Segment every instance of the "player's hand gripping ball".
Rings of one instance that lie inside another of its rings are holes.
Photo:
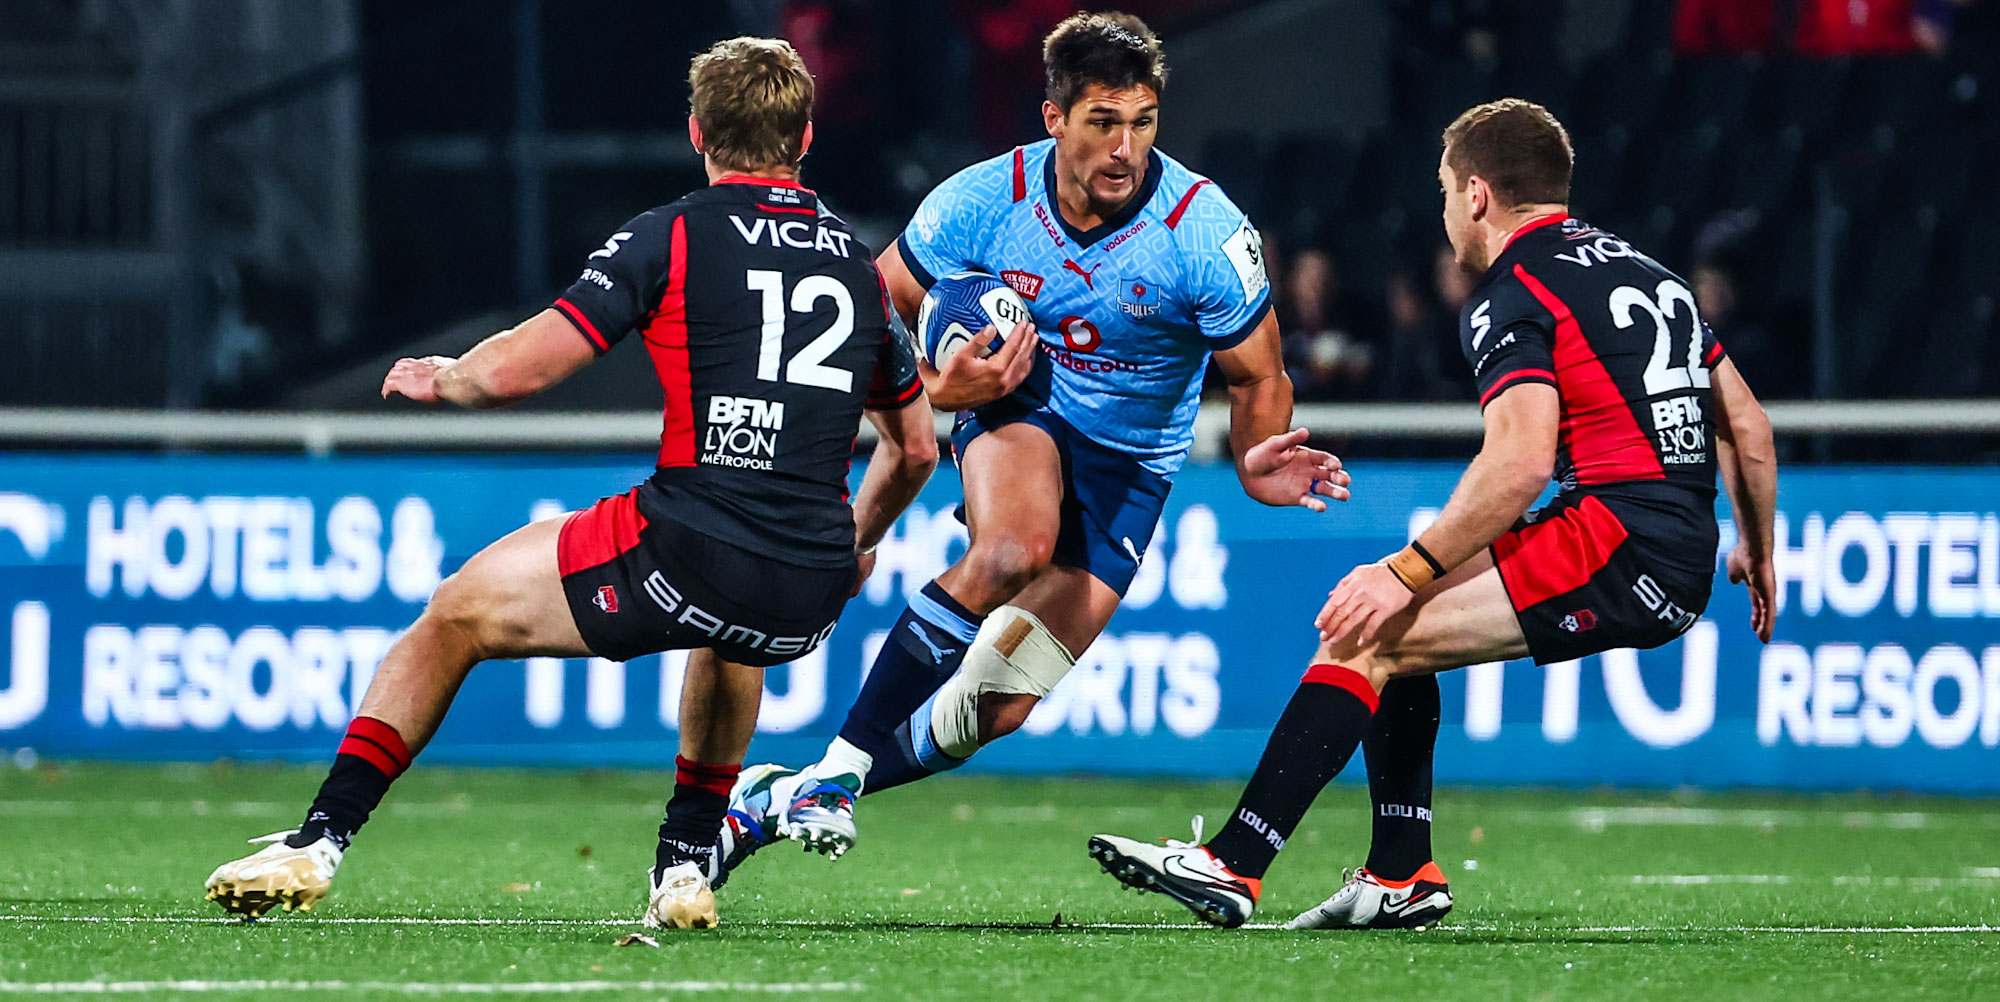
[[[1028,308],[1014,290],[997,277],[981,272],[962,272],[939,278],[924,297],[918,314],[917,339],[919,348],[933,367],[942,369],[955,353],[969,344],[984,327],[993,326],[997,333],[988,350],[989,354],[1002,346],[1006,334],[1022,321],[1032,321]]]

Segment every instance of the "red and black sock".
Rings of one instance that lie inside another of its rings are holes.
[[[1281,716],[1230,820],[1205,847],[1240,877],[1261,879],[1320,791],[1343,768],[1365,734],[1377,704],[1377,693],[1366,678],[1350,668],[1329,664],[1311,665]]]
[[[665,819],[659,829],[659,842],[656,852],[656,872],[687,861],[696,861],[706,871],[709,867],[727,808],[730,793],[741,769],[741,763],[703,763],[676,755],[677,772],[674,792],[666,807]]]
[[[1366,868],[1375,875],[1391,881],[1407,880],[1432,859],[1432,797],[1434,752],[1440,719],[1439,685],[1434,674],[1393,679],[1382,689],[1380,706],[1363,742],[1373,814],[1373,833]]]
[[[328,774],[297,833],[285,841],[294,848],[306,846],[324,836],[345,849],[385,795],[392,782],[410,767],[412,756],[398,732],[388,724],[373,717],[356,717],[350,724]]]

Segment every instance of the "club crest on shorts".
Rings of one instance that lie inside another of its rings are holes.
[[[1597,626],[1597,618],[1593,610],[1587,609],[1582,609],[1565,616],[1557,624],[1560,628],[1572,633],[1578,633],[1590,631]]]
[[[592,601],[594,605],[607,614],[618,612],[619,608],[618,598],[614,586],[607,585],[599,587]]]
[[[1123,277],[1119,286],[1118,299],[1120,309],[1126,314],[1136,319],[1144,319],[1157,313],[1160,308],[1160,294],[1158,286],[1143,278]]]

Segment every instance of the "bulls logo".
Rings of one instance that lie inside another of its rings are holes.
[[[1120,310],[1134,319],[1144,319],[1157,313],[1160,308],[1160,292],[1157,286],[1143,278],[1126,277],[1121,280],[1118,296]]]
[[[618,597],[614,587],[609,585],[599,587],[592,601],[594,605],[607,614],[616,613],[619,609]]]

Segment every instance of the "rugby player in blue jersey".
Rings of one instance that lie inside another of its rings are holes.
[[[854,799],[958,766],[982,746],[1015,730],[1109,622],[1137,570],[1192,441],[1202,377],[1212,356],[1229,383],[1231,443],[1244,492],[1265,504],[1324,511],[1327,499],[1346,499],[1349,480],[1334,456],[1304,447],[1306,431],[1290,429],[1292,402],[1257,231],[1217,185],[1154,149],[1166,72],[1159,41],[1138,17],[1077,13],[1046,37],[1047,98],[1042,110],[1050,138],[967,167],[931,191],[898,241],[878,260],[894,305],[908,321],[937,278],[972,269],[1000,276],[1019,293],[1034,319],[1006,333],[987,328],[974,343],[996,351],[961,351],[923,376],[934,407],[960,413],[954,435],[971,543],[963,558],[916,594],[884,643],[839,735],[819,762],[799,771],[770,764],[745,770],[734,790],[712,878],[717,885],[756,848],[786,836],[835,858],[855,843]]]

